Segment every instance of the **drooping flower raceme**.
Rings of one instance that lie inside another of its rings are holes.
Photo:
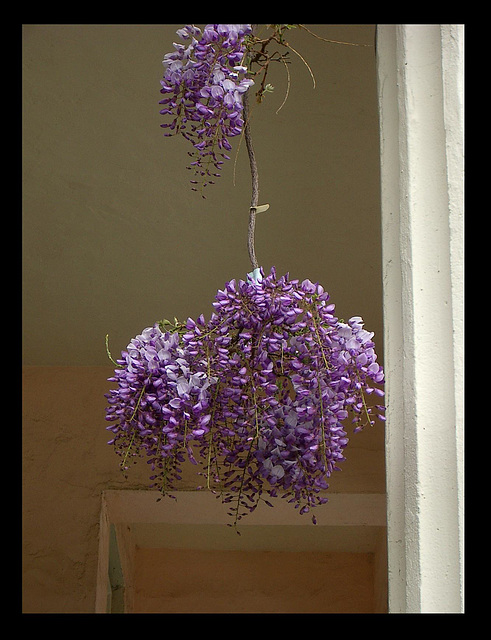
[[[269,497],[283,496],[303,513],[327,501],[328,478],[343,460],[348,441],[346,421],[351,415],[355,433],[378,418],[384,420],[384,406],[368,402],[368,396],[383,396],[384,375],[374,350],[373,333],[366,331],[359,316],[342,323],[334,315],[334,306],[321,285],[277,276],[274,270],[266,277],[229,282],[217,293],[211,318],[207,323],[203,316],[182,324],[158,323],[132,340],[122,355],[112,379],[118,386],[108,394],[107,419],[114,437],[111,441],[127,469],[131,456],[145,455],[153,469],[152,482],[163,494],[178,488],[182,465],[187,459],[198,466],[206,487],[220,493],[235,522]]]
[[[189,154],[192,158],[189,168],[193,170],[193,184],[205,186],[214,182],[213,178],[219,177],[224,159],[229,159],[227,152],[232,148],[229,139],[240,134],[243,127],[243,94],[253,84],[253,80],[247,77],[247,69],[244,65],[246,52],[245,39],[252,30],[249,24],[208,24],[203,31],[193,25],[188,25],[176,32],[182,42],[174,43],[174,51],[163,56],[164,74],[161,83],[161,93],[165,96],[160,102],[163,107],[160,112],[170,120],[160,125],[167,130],[165,135],[181,134],[194,145]]]

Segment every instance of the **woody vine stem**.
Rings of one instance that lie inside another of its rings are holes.
[[[256,40],[262,46],[254,51],[249,51],[247,56],[249,63],[254,62],[258,64],[263,75],[260,87],[257,93],[258,102],[261,102],[263,95],[273,89],[271,85],[266,85],[266,79],[269,63],[274,61],[283,63],[288,74],[288,83],[287,94],[280,109],[286,100],[289,90],[288,51],[282,54],[277,51],[271,54],[267,54],[267,47],[272,41],[294,52],[302,61],[308,69],[315,89],[315,78],[310,66],[300,53],[293,48],[284,38],[284,33],[294,26],[300,27],[316,38],[332,44],[356,46],[370,46],[367,45],[349,42],[338,41],[319,37],[303,25],[268,25],[273,27],[273,33],[263,40]],[[249,100],[249,91],[245,91],[243,98],[244,134],[249,160],[252,184],[252,193],[249,213],[248,236],[248,253],[253,269],[258,269],[258,263],[255,252],[255,230],[259,191],[259,180],[257,164],[252,139],[250,123],[251,112]],[[255,38],[258,25],[251,24],[251,36]]]
[[[249,256],[253,269],[259,268],[255,252],[255,235],[256,209],[258,205],[259,187],[259,180],[258,171],[252,139],[250,124],[250,114],[248,92],[244,96],[244,112],[245,120],[244,133],[249,159],[251,174],[252,189],[251,202],[249,212],[248,237],[248,250]]]
[[[251,200],[249,212],[248,235],[248,250],[249,256],[253,270],[259,267],[255,252],[255,237],[256,209],[258,205],[259,189],[259,178],[257,164],[252,139],[250,123],[250,118],[251,114],[249,102],[249,92],[246,91],[243,98],[244,110],[244,134],[249,160],[251,176]],[[252,33],[255,34],[257,25],[252,23]]]
[[[249,97],[249,91],[245,91],[243,98],[244,134],[249,159],[252,191],[249,212],[248,235],[248,253],[253,270],[259,267],[255,252],[255,230],[259,193],[259,175],[252,138],[250,122],[251,118],[251,111]],[[258,73],[263,73],[261,84],[257,94],[257,101],[261,102],[264,94],[274,90],[272,86],[265,83],[270,61],[283,62],[289,76],[287,65],[288,52],[281,54],[276,51],[271,54],[267,54],[267,47],[272,41],[295,52],[302,60],[309,70],[315,87],[315,80],[309,66],[302,56],[284,40],[284,31],[288,29],[291,25],[271,25],[273,29],[273,34],[263,40],[257,40],[260,45],[259,50],[249,52],[247,56],[249,64],[254,61],[259,67]],[[252,37],[255,37],[258,25],[252,23],[251,27]],[[286,95],[281,107],[287,99],[289,88]]]

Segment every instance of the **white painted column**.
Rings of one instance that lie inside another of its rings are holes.
[[[387,464],[389,613],[463,612],[463,209],[463,25],[377,25],[377,56],[380,112],[385,354],[384,358],[387,377]]]

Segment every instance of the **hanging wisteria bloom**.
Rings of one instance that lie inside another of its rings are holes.
[[[267,276],[259,269],[254,248],[255,215],[266,208],[258,205],[258,173],[253,150],[249,124],[243,127],[249,103],[242,98],[253,82],[245,65],[248,45],[254,41],[260,48],[254,59],[263,72],[258,100],[266,90],[265,80],[269,62],[276,59],[285,62],[284,56],[265,55],[268,43],[287,45],[283,33],[292,25],[270,25],[274,32],[266,39],[253,40],[251,25],[211,24],[202,31],[191,24],[177,31],[182,42],[174,45],[175,51],[164,56],[162,114],[170,119],[163,125],[168,135],[181,134],[192,143],[193,184],[209,185],[218,176],[232,138],[244,130],[250,163],[253,189],[249,210],[248,249],[253,270],[245,280],[231,280],[217,293],[209,321],[202,315],[185,323],[160,321],[131,340],[119,359],[112,381],[116,385],[107,395],[106,419],[113,436],[109,442],[121,458],[121,467],[127,472],[131,460],[144,456],[151,469],[150,484],[166,496],[179,489],[184,463],[196,464],[200,487],[214,492],[225,504],[235,523],[271,498],[283,497],[303,514],[326,501],[329,478],[345,458],[350,417],[354,433],[384,417],[384,408],[376,398],[383,395],[384,372],[377,360],[372,332],[367,331],[359,315],[345,322],[336,318],[327,291],[319,284],[277,276],[274,267]]]
[[[251,24],[208,24],[203,31],[193,25],[187,25],[176,32],[182,42],[174,43],[174,51],[163,56],[164,75],[161,81],[161,93],[165,96],[160,102],[163,107],[160,112],[170,120],[160,125],[166,129],[166,135],[182,134],[194,147],[189,153],[192,159],[189,166],[193,171],[192,183],[201,187],[214,183],[214,178],[219,177],[222,165],[231,147],[229,139],[240,134],[243,129],[243,95],[254,81],[247,77],[247,69],[244,65],[246,51],[245,38],[251,31]]]
[[[348,443],[347,424],[351,415],[355,432],[384,418],[384,406],[367,402],[368,395],[383,396],[384,375],[374,348],[373,333],[366,331],[360,316],[343,323],[334,316],[334,306],[321,285],[284,277],[277,278],[274,268],[269,275],[229,282],[217,293],[210,321],[201,316],[184,324],[160,322],[132,340],[118,361],[113,381],[118,385],[108,395],[107,416],[113,444],[126,470],[131,456],[146,456],[153,469],[151,485],[166,494],[179,487],[181,468],[186,459],[199,466],[203,486],[220,494],[235,523],[269,497],[283,496],[304,514],[327,500],[328,479],[345,458],[344,451]]]

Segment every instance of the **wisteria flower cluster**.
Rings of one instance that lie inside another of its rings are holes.
[[[141,332],[122,353],[111,381],[118,385],[108,393],[107,419],[111,424],[106,428],[114,433],[110,443],[122,458],[121,465],[126,470],[133,456],[145,456],[152,469],[152,486],[167,495],[178,487],[184,461],[198,465],[202,488],[213,490],[227,505],[235,523],[270,497],[283,496],[304,514],[327,501],[325,493],[332,472],[338,469],[348,442],[346,419],[352,417],[355,433],[378,418],[384,421],[384,406],[367,402],[367,396],[383,396],[384,375],[375,351],[372,333],[365,330],[360,316],[343,323],[334,316],[334,306],[320,284],[290,279],[288,275],[278,278],[273,267],[269,275],[229,282],[217,294],[209,322],[202,315],[185,323],[163,321]]]
[[[188,154],[193,158],[188,167],[194,171],[193,184],[205,186],[213,183],[215,177],[219,177],[224,160],[229,158],[227,152],[232,148],[229,139],[240,134],[243,128],[243,95],[253,83],[253,79],[247,77],[247,68],[244,64],[246,51],[245,38],[252,30],[249,24],[207,24],[203,31],[193,25],[188,25],[178,30],[177,34],[182,42],[174,43],[174,51],[163,56],[164,75],[161,81],[161,93],[166,96],[159,103],[164,106],[159,113],[169,117],[169,121],[160,125],[167,130],[166,135],[182,134],[194,147]]]

